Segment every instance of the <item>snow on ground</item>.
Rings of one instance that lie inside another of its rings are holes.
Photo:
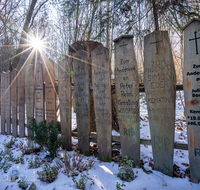
[[[152,152],[152,147],[148,146],[140,145],[141,149],[141,159],[143,160],[146,170],[151,170],[154,172],[148,175],[141,169],[135,168],[132,170],[136,173],[138,171],[137,178],[130,182],[125,182],[125,186],[124,189],[129,190],[135,189],[136,190],[162,190],[160,189],[169,190],[200,190],[200,184],[191,183],[187,177],[182,179],[180,178],[170,177],[165,175],[160,172],[153,170],[149,165],[149,161],[152,161],[153,157]],[[17,182],[11,182],[10,179],[13,170],[18,169],[20,178],[25,177],[29,185],[33,182],[36,186],[38,190],[56,190],[67,189],[72,190],[76,189],[74,182],[72,181],[72,177],[69,177],[61,172],[59,172],[57,179],[53,183],[49,183],[43,182],[38,179],[37,171],[41,171],[44,164],[42,164],[39,168],[35,169],[28,169],[28,162],[33,155],[25,155],[25,164],[16,164],[12,163],[12,167],[8,169],[8,171],[6,174],[1,168],[0,173],[0,190],[7,190],[11,189],[15,190],[20,189]],[[109,163],[101,162],[96,157],[94,161],[94,165],[89,171],[89,179],[86,185],[86,189],[97,190],[112,190],[116,189],[116,184],[117,180],[122,185],[122,181],[115,175],[118,173],[118,163],[114,162]],[[179,94],[177,91],[176,113],[175,142],[182,143],[187,143],[187,132],[186,123],[183,111],[183,107],[181,102],[180,95],[181,95],[183,101],[183,93]],[[140,104],[140,113],[141,119],[140,128],[140,134],[142,139],[151,139],[150,134],[148,118],[147,108],[144,95],[141,95]],[[174,163],[179,166],[181,170],[185,170],[187,166],[182,165],[182,163],[189,164],[188,155],[188,151],[175,149],[174,152]],[[17,138],[13,146],[12,151],[15,158],[16,158],[22,154],[21,149],[16,145],[22,142],[26,141],[26,138]],[[11,136],[4,135],[0,135],[0,149],[4,150],[4,143],[8,142],[11,138]],[[76,128],[76,115],[74,112],[72,115],[72,130]],[[41,161],[45,159],[47,153],[43,151],[38,153]],[[120,135],[118,132],[113,130],[112,134],[116,136]],[[76,138],[72,138],[72,143],[75,144],[78,142]],[[93,179],[95,183],[92,187],[89,186]],[[54,165],[55,161],[53,160],[51,164]],[[59,151],[59,154],[62,155],[62,151]],[[70,154],[74,154],[71,151]],[[80,174],[79,176],[76,178],[80,178]]]

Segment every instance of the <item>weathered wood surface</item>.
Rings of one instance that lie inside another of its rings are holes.
[[[46,122],[48,123],[52,122],[52,119],[55,123],[56,119],[56,97],[55,80],[55,73],[54,64],[51,62],[49,62],[48,67],[45,72],[45,92],[46,110]]]
[[[124,35],[114,40],[115,44],[115,84],[117,104],[117,112],[119,124],[120,132],[120,137],[122,153],[122,157],[126,156],[134,158],[134,162],[136,165],[140,165],[140,128],[139,105],[139,81],[138,74],[137,65],[133,43],[133,36],[128,35]]]
[[[29,63],[26,64],[25,69],[25,97],[26,107],[26,111],[27,123],[29,123],[29,119],[27,118],[31,118],[34,117],[34,68],[33,64],[29,62]],[[28,135],[29,137],[32,133],[30,129],[28,129]]]
[[[71,113],[72,109],[71,104],[71,87],[70,68],[70,60],[67,56],[65,59],[61,60],[59,65],[58,68],[58,92],[60,107],[60,114],[61,124],[61,128],[63,132],[63,137],[64,135],[62,146],[67,149],[65,150],[70,150],[72,149],[71,140]]]
[[[189,24],[184,30],[184,50],[183,73],[183,81],[185,101],[185,110],[187,127],[188,141],[189,158],[190,166],[191,181],[196,183],[200,182],[200,20],[196,19],[189,23]]]
[[[18,98],[19,114],[19,137],[24,137],[25,135],[25,72],[24,67],[20,72],[19,70],[18,81]]]
[[[11,135],[11,125],[10,121],[11,115],[11,90],[10,86],[11,82],[11,74],[9,70],[6,73],[6,121],[7,131],[7,135]]]
[[[38,125],[39,122],[44,120],[44,102],[43,93],[44,89],[43,84],[43,67],[41,63],[39,62],[38,61],[36,65],[35,82],[35,118]]]
[[[82,50],[80,50],[73,56],[77,57],[73,60],[74,78],[74,90],[76,109],[77,130],[78,134],[78,145],[80,152],[84,153],[85,155],[89,155],[89,149],[90,141],[89,143],[90,123],[90,105],[89,86],[90,88],[89,81],[89,67],[87,62],[88,62],[88,53]]]
[[[18,94],[18,84],[17,80],[18,80],[16,76],[17,76],[17,70],[15,69],[13,69],[11,73],[11,82],[12,80],[11,87],[11,97],[12,113],[12,136],[13,134],[16,138],[18,134],[17,132],[18,130],[17,126],[18,124],[17,117],[17,110]]]
[[[0,98],[1,96],[1,73],[0,75]],[[1,97],[0,99],[0,115],[1,113]]]
[[[157,32],[154,32],[144,37],[144,81],[146,97],[149,118],[151,138],[152,144],[154,164],[154,169],[160,171],[167,175],[172,176],[173,174],[173,166],[174,144],[175,113],[175,106],[176,94],[175,90],[176,84],[176,78],[174,64],[172,55],[170,42],[167,31],[161,31]]]
[[[98,150],[99,157],[105,159],[107,158],[109,160],[111,157],[111,145],[112,123],[112,119],[111,98],[110,74],[109,55],[109,50],[101,45],[91,52],[92,66],[92,74],[94,106],[96,121],[97,134]]]
[[[4,72],[3,72],[1,74],[1,134],[5,134],[5,123],[6,109],[5,94],[6,77],[6,73]]]

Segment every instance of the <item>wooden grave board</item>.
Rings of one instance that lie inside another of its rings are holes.
[[[50,61],[47,70],[46,68],[45,75],[45,92],[46,110],[46,122],[48,123],[52,122],[52,119],[55,123],[56,119],[56,97],[55,80],[55,73],[54,64],[51,62]]]
[[[112,119],[111,98],[111,89],[110,74],[109,53],[109,49],[104,47],[100,44],[98,47],[94,49],[91,53],[92,65],[92,77],[93,89],[94,107],[96,120],[97,136],[98,150],[99,158],[105,160],[107,159],[109,161],[111,158],[111,146],[112,124]]]
[[[184,48],[183,71],[183,84],[185,100],[185,111],[187,127],[189,157],[191,181],[196,183],[200,182],[200,19],[193,19],[187,26],[184,30]]]
[[[9,70],[6,73],[6,121],[7,131],[7,135],[11,135],[11,90],[10,86],[11,82],[11,74]]]
[[[72,150],[71,137],[71,113],[72,109],[71,102],[71,86],[70,67],[70,58],[66,57],[67,58],[62,59],[59,64],[58,67],[58,92],[60,108],[60,118],[61,128],[63,132],[63,136],[64,136],[62,145],[64,146],[62,147],[69,151]]]
[[[154,165],[154,169],[160,171],[169,176],[173,176],[173,166],[174,144],[175,115],[176,85],[176,77],[174,64],[171,50],[171,46],[167,31],[157,31],[145,36],[144,41],[144,81],[146,97],[149,118],[151,138],[153,153]]]
[[[18,81],[17,83],[18,78],[16,77],[17,75],[17,70],[15,69],[13,69],[11,73],[11,82],[12,80],[11,87],[11,97],[12,113],[12,135],[14,135],[14,137],[17,137],[18,133],[16,132],[18,131],[17,126],[17,112],[18,96]]]
[[[20,72],[19,70],[18,79],[18,98],[19,114],[19,123],[18,121],[19,127],[19,137],[24,137],[25,135],[25,74],[24,67],[23,70],[22,68]]]
[[[124,35],[114,40],[115,44],[115,87],[116,91],[117,111],[118,118],[120,130],[120,137],[122,153],[122,157],[127,156],[133,158],[136,165],[140,166],[140,128],[139,105],[139,80],[138,75],[137,64],[135,56],[135,52],[133,44],[133,36],[129,35]]]
[[[26,112],[27,124],[29,123],[29,119],[27,118],[33,118],[34,116],[34,65],[30,63],[27,63],[25,67],[25,96],[26,108]],[[28,131],[28,136],[32,134],[32,132],[29,128]]]
[[[1,72],[1,134],[3,134],[4,136],[5,132],[5,123],[6,109],[5,94],[6,77],[6,73],[5,72]]]
[[[1,96],[1,73],[0,75],[0,98]],[[0,115],[1,113],[1,97],[0,99]]]
[[[36,122],[38,125],[40,121],[44,121],[44,102],[43,93],[44,89],[43,85],[44,81],[43,76],[43,65],[39,62],[38,61],[36,65],[35,82],[35,91],[34,89],[35,93],[34,92],[35,100],[35,116]]]
[[[83,51],[84,50],[80,50],[73,56],[75,57],[73,61],[74,77],[74,90],[76,109],[77,128],[78,140],[78,147],[81,153],[85,153],[83,154],[88,155],[90,154],[89,149],[90,143],[89,139],[90,131],[90,104],[89,87],[90,89],[89,80],[89,71],[88,56],[87,52]]]

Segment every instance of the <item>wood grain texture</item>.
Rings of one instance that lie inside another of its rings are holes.
[[[27,123],[29,123],[28,117],[29,118],[30,118],[34,117],[34,68],[33,64],[29,63],[27,63],[25,67],[25,97],[26,107],[26,111]],[[29,137],[32,133],[30,129],[28,129],[28,135]]]
[[[167,175],[172,176],[173,174],[173,167],[174,145],[174,139],[175,117],[175,101],[176,95],[175,91],[176,83],[176,78],[174,64],[172,55],[170,42],[167,31],[157,31],[145,36],[144,41],[144,81],[146,97],[149,118],[151,138],[153,152],[154,166],[155,170],[160,171]]]
[[[111,98],[110,74],[109,55],[109,50],[101,45],[98,46],[98,47],[94,49],[91,53],[92,65],[92,76],[93,90],[94,106],[96,122],[97,133],[98,151],[99,157],[104,159],[107,158],[111,158],[111,145],[112,123],[112,119]]]
[[[44,81],[43,76],[43,67],[41,63],[39,62],[38,61],[36,65],[35,82],[35,117],[37,124],[41,121],[43,121],[45,119],[44,110],[44,99],[43,95],[44,89],[43,82],[44,84],[43,79]]]
[[[72,150],[71,137],[71,113],[72,109],[71,104],[71,86],[70,67],[70,60],[67,56],[66,58],[60,61],[58,69],[58,92],[60,107],[60,113],[61,125],[61,129],[63,132],[63,144],[62,142],[63,148],[65,148],[67,150]]]
[[[89,155],[89,149],[90,141],[89,143],[90,123],[90,106],[89,85],[89,71],[88,56],[87,52],[83,51],[84,50],[80,50],[73,56],[77,57],[73,60],[74,78],[74,90],[76,109],[77,130],[78,134],[78,145],[80,152],[84,153],[85,155]]]
[[[55,80],[55,73],[54,64],[51,62],[49,62],[48,67],[45,72],[45,92],[46,110],[46,122],[49,123],[53,120],[55,123],[56,119],[56,97]]]
[[[17,117],[17,111],[18,95],[18,84],[17,80],[18,80],[16,76],[17,76],[17,70],[15,69],[13,69],[11,73],[11,79],[12,83],[11,84],[11,97],[12,113],[12,136],[13,134],[16,138],[18,134],[17,124],[18,126],[17,122],[18,124]]]
[[[6,74],[6,121],[7,131],[7,135],[11,135],[11,125],[10,121],[11,115],[11,90],[10,86],[11,82],[11,75],[10,71],[7,71]]]
[[[24,137],[25,135],[25,72],[23,68],[19,73],[18,78],[18,98],[19,114],[19,137]]]
[[[200,125],[200,20],[198,21],[194,21],[190,23],[184,31],[184,49],[183,72],[183,84],[185,100],[185,110],[187,127],[188,141],[189,158],[190,166],[191,181],[196,183],[200,182]],[[197,39],[195,41],[195,35]]]
[[[6,74],[5,72],[1,72],[1,134],[5,134],[5,123],[6,109],[5,96],[5,92],[6,78]]]
[[[117,112],[119,124],[122,154],[122,157],[126,156],[134,158],[134,163],[139,166],[140,164],[140,128],[139,105],[139,83],[137,65],[133,43],[133,37],[129,35],[127,36],[123,36],[115,41],[115,83],[117,106]]]

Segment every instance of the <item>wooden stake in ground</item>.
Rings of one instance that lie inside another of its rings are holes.
[[[60,109],[60,115],[61,125],[61,129],[63,132],[63,141],[62,146],[67,150],[72,150],[71,139],[71,113],[72,109],[71,104],[71,81],[70,74],[71,76],[70,69],[70,59],[67,57],[60,61],[60,62],[58,66],[58,90]]]
[[[157,31],[145,36],[144,41],[144,81],[146,97],[149,118],[150,126],[151,139],[153,152],[154,165],[154,169],[162,172],[167,175],[172,176],[173,174],[173,166],[174,144],[175,113],[176,85],[176,78],[174,64],[171,50],[171,46],[167,31]]]
[[[10,71],[7,71],[6,74],[6,119],[7,131],[7,135],[11,135],[11,121],[10,123],[11,117],[11,90],[10,86],[11,82],[11,76]]]
[[[55,76],[54,63],[50,62],[47,63],[49,63],[47,69],[46,68],[45,79],[45,92],[46,110],[46,120],[47,124],[51,122],[53,120],[55,123],[56,119],[56,97],[55,80]]]
[[[6,73],[5,72],[1,72],[1,134],[3,134],[4,136],[5,132],[5,123],[6,109],[5,94],[6,77]]]
[[[25,135],[25,72],[23,67],[18,76],[18,97],[19,113],[19,137],[24,137]]]
[[[120,130],[120,137],[122,152],[122,157],[126,156],[134,158],[134,163],[139,166],[140,164],[140,129],[139,106],[139,83],[137,65],[133,43],[133,35],[124,35],[114,40],[115,44],[115,84],[117,104],[117,112]]]
[[[11,97],[12,113],[12,136],[13,134],[16,138],[17,136],[17,110],[18,94],[18,84],[16,76],[17,74],[17,70],[15,69],[13,69],[11,73]]]
[[[191,181],[196,183],[200,182],[200,19],[193,19],[183,28],[184,32],[184,48],[183,71],[183,82],[185,101],[185,112],[187,125],[188,143],[189,157],[190,167]]]
[[[98,47],[94,49],[91,53],[92,65],[92,79],[93,87],[94,107],[96,120],[97,136],[98,150],[99,158],[103,160],[107,160],[107,161],[111,160],[111,146],[112,124],[112,119],[111,98],[111,90],[110,75],[109,54],[109,50],[101,45],[98,46]]]
[[[37,124],[41,121],[44,121],[44,105],[43,90],[44,92],[43,85],[43,67],[41,63],[39,62],[38,61],[36,65],[35,82],[35,117]]]
[[[74,77],[74,91],[75,95],[76,111],[77,126],[78,140],[78,146],[80,150],[80,152],[85,153],[83,154],[88,155],[90,154],[89,149],[90,141],[89,143],[90,125],[90,106],[89,85],[89,71],[88,73],[89,68],[88,59],[88,53],[82,50],[80,50],[73,56],[77,57],[73,59]]]

